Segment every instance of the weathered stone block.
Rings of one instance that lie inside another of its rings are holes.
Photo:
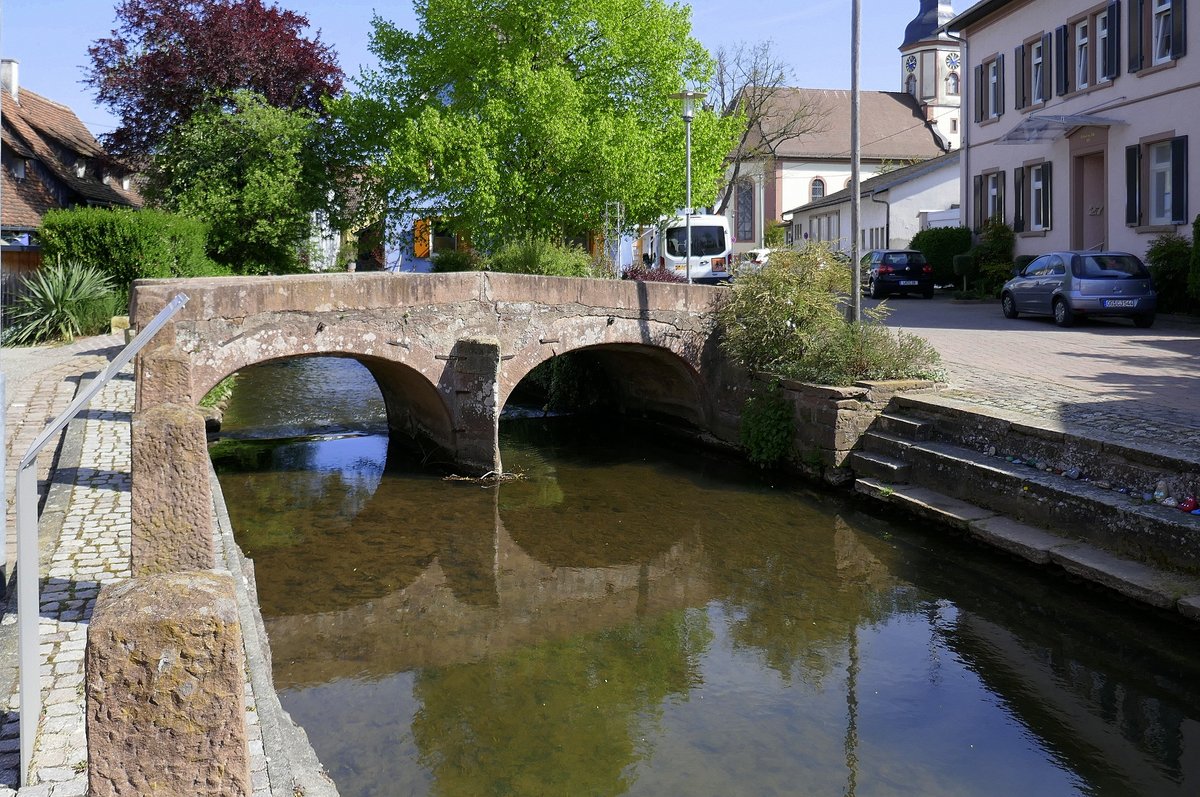
[[[86,696],[89,794],[94,797],[160,795],[184,797],[235,796],[251,794],[245,718],[244,659],[232,576],[209,572],[194,572],[145,577],[102,588],[97,601],[86,648]]]
[[[191,403],[193,389],[190,356],[174,346],[158,347],[137,357],[137,392],[135,409],[139,410],[167,403]]]
[[[482,337],[458,340],[454,348],[453,370],[457,455],[459,464],[484,472],[501,472],[498,439],[499,390],[501,355],[499,340],[492,338]]]
[[[196,408],[170,404],[163,404],[135,413],[132,428],[132,519],[132,572],[137,576],[188,570],[211,569],[214,564],[211,488],[208,476],[208,458],[204,417]]]

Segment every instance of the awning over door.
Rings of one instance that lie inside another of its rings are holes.
[[[1126,124],[1122,121],[1088,114],[1074,114],[1070,115],[1031,115],[999,139],[996,143],[1014,145],[1056,140],[1072,130],[1084,126],[1107,127]]]

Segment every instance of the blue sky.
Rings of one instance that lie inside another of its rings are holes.
[[[112,129],[116,122],[106,109],[96,106],[90,89],[80,83],[89,45],[115,27],[114,3],[109,0],[0,0],[0,54],[20,61],[20,84],[50,99],[69,105],[96,135]],[[703,0],[692,3],[694,34],[713,52],[718,46],[769,39],[775,43],[777,52],[791,64],[796,74],[795,85],[820,88],[850,88],[850,0],[816,0],[809,2]],[[411,2],[378,0],[277,0],[277,4],[308,15],[312,28],[321,30],[321,39],[336,49],[342,68],[350,77],[358,74],[361,66],[372,65],[367,47],[374,12],[408,29],[415,25]],[[861,85],[864,90],[900,90],[898,50],[906,24],[917,14],[920,0],[862,0],[862,62]],[[957,13],[973,4],[967,0],[953,3]]]

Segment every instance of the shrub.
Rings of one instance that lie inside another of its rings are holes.
[[[969,280],[974,279],[978,272],[978,263],[973,253],[967,253],[953,256],[953,263],[954,273],[958,276],[962,276],[965,284]]]
[[[1186,238],[1174,233],[1165,233],[1154,238],[1147,249],[1146,260],[1154,280],[1158,296],[1158,309],[1164,312],[1185,312],[1190,309],[1191,303],[1189,296],[1189,279],[1194,247]]]
[[[110,278],[94,267],[60,262],[40,269],[25,279],[23,293],[17,301],[11,315],[12,326],[6,342],[24,344],[48,341],[70,341],[80,335],[94,334],[107,330],[118,299]]]
[[[1011,277],[1013,264],[1013,251],[1015,240],[1015,235],[1012,228],[996,217],[985,222],[978,244],[972,251],[978,266],[976,291],[987,296],[996,296],[1005,282]]]
[[[51,210],[45,215],[39,236],[46,259],[91,265],[109,276],[117,290],[126,291],[134,279],[205,276],[222,273],[222,269],[210,260],[205,253],[206,226],[200,221],[156,210],[120,210],[80,207],[68,210]]]
[[[564,246],[541,239],[530,239],[503,245],[485,260],[484,269],[497,272],[557,276],[585,277],[594,275],[595,269],[590,256],[582,248]]]
[[[953,283],[956,272],[954,268],[954,257],[969,251],[971,247],[971,233],[968,227],[946,227],[942,228],[931,228],[919,231],[910,241],[909,248],[921,251],[934,270],[934,280],[937,285]]]
[[[880,323],[881,315],[853,325],[844,321],[850,270],[839,266],[824,247],[810,245],[802,251],[774,254],[761,271],[740,276],[717,309],[722,348],[731,358],[750,369],[825,384],[849,384],[862,379],[935,378],[940,374],[938,355],[924,339],[903,333],[895,334]]]
[[[686,277],[662,266],[649,267],[644,263],[635,263],[624,271],[622,278],[630,280],[675,283],[686,283]]]
[[[435,253],[431,259],[432,271],[436,273],[477,271],[482,268],[483,262],[479,255],[472,250],[446,251]]]
[[[786,459],[791,452],[795,426],[793,405],[784,395],[778,383],[774,383],[769,388],[756,390],[744,403],[740,419],[740,440],[749,460],[764,467],[774,465]]]

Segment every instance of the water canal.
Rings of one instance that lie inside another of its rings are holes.
[[[555,418],[504,421],[501,436],[506,465],[526,478],[496,487],[447,480],[387,445],[381,400],[368,373],[352,361],[322,359],[261,366],[244,374],[213,455],[240,545],[255,562],[262,612],[272,648],[275,683],[284,706],[303,727],[343,795],[567,795],[954,795],[1192,795],[1200,793],[1200,658],[1194,628],[1108,599],[908,521],[877,516],[842,497],[763,480],[754,470],[618,424]]]

